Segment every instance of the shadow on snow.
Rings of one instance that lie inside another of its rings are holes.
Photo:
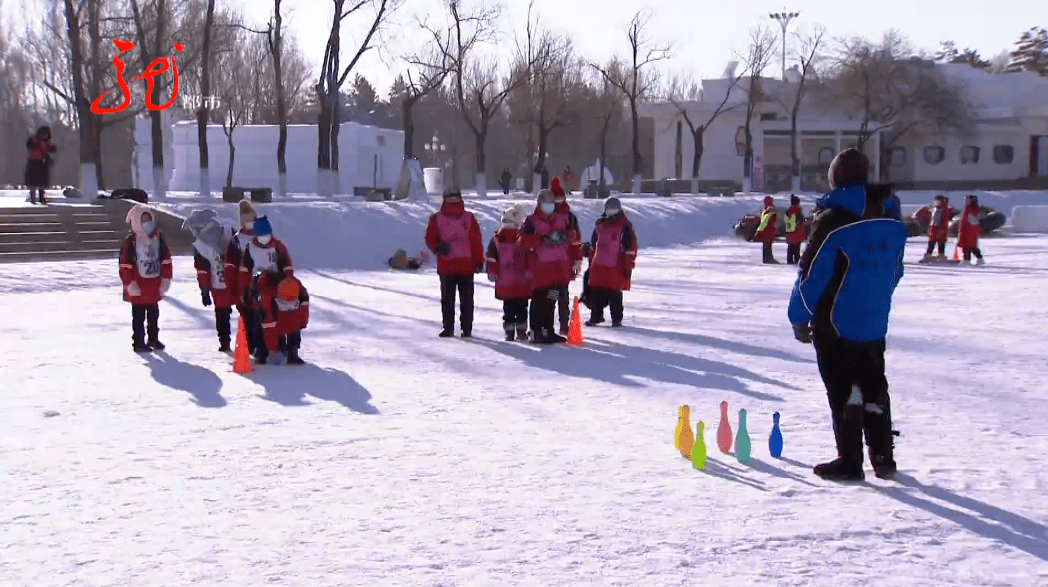
[[[224,407],[228,403],[219,393],[223,384],[221,379],[218,375],[203,367],[181,361],[166,353],[161,352],[144,355],[145,363],[148,367],[154,380],[158,383],[167,387],[189,393],[193,397],[193,401],[202,407],[213,408]]]
[[[355,412],[372,415],[381,413],[370,402],[372,395],[349,374],[339,370],[323,368],[308,363],[304,365],[260,365],[247,377],[266,391],[263,398],[286,406],[302,406],[310,404],[304,399],[307,395],[321,400],[335,402]]]

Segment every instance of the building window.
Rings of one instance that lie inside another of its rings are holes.
[[[924,148],[923,155],[924,161],[929,164],[937,164],[942,162],[945,158],[945,149],[940,146],[928,146]]]
[[[1010,145],[995,145],[993,151],[993,158],[995,163],[1000,164],[1009,164],[1013,162],[1014,156],[1014,148]]]
[[[960,162],[963,164],[978,164],[980,153],[980,148],[977,146],[962,146],[960,150]]]
[[[829,165],[832,161],[835,156],[834,149],[827,147],[821,149],[818,153],[818,166],[824,166]]]
[[[905,147],[898,146],[890,148],[888,155],[888,163],[892,166],[902,166],[906,164],[907,152]]]

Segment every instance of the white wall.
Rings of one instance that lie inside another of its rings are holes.
[[[721,113],[704,133],[703,154],[699,176],[703,180],[741,180],[743,176],[743,157],[736,153],[735,138],[738,127],[744,125],[745,115],[733,112]],[[661,110],[655,120],[654,169],[655,179],[675,178],[676,120],[682,120],[682,179],[691,178],[694,145],[691,132],[683,118]],[[754,120],[751,125],[755,143],[754,147],[756,154],[764,151],[757,143],[762,136],[759,120]],[[697,114],[691,118],[697,125],[709,119],[707,114]]]
[[[1023,124],[1013,126],[991,125],[979,125],[975,136],[965,139],[953,137],[918,137],[902,141],[907,150],[906,156],[912,162],[915,180],[921,181],[938,180],[1008,180],[1029,176],[1030,134],[1038,134],[1038,121],[1030,120]],[[925,146],[942,146],[945,151],[945,159],[937,164],[929,164],[924,159]],[[994,146],[1007,145],[1012,146],[1013,156],[1011,163],[1004,164],[996,163],[993,156]],[[978,163],[961,163],[961,147],[970,145],[980,147],[980,154]]]

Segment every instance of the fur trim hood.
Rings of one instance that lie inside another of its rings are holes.
[[[144,204],[135,204],[127,213],[126,220],[130,225],[134,233],[139,236],[152,236],[144,232],[142,216],[147,213],[153,217],[154,225],[156,231],[156,210]]]

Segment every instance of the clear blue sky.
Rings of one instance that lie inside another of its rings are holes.
[[[548,27],[573,36],[577,51],[591,60],[604,61],[616,53],[625,55],[628,46],[625,35],[626,26],[636,9],[649,8],[653,12],[648,32],[651,38],[674,44],[674,57],[662,67],[669,73],[688,73],[697,78],[719,76],[735,51],[745,51],[748,29],[758,23],[778,27],[767,15],[784,9],[802,13],[791,25],[791,30],[802,30],[817,23],[825,25],[833,37],[858,35],[876,38],[891,27],[901,30],[915,45],[934,51],[940,40],[953,39],[958,46],[978,49],[986,59],[1010,48],[1022,32],[1033,26],[1048,26],[1048,12],[1031,10],[1038,3],[1027,0],[883,0],[856,2],[813,0],[796,0],[788,3],[742,0],[732,3],[699,0],[535,0],[535,5]],[[425,40],[415,21],[419,14],[442,18],[442,0],[406,0],[391,30],[386,33],[381,50],[368,55],[359,66],[359,72],[367,77],[383,94],[404,66],[396,60],[398,55],[412,50]],[[319,67],[333,8],[332,0],[283,0],[286,15],[290,11],[290,25],[304,54]],[[523,29],[528,0],[503,0],[502,42],[491,50],[512,51],[513,36]],[[239,8],[249,22],[263,26],[270,16],[272,0],[218,0],[219,5]],[[363,19],[346,20],[343,37],[343,60],[348,60],[353,42],[367,30]],[[6,0],[3,12],[16,17],[18,1]],[[486,0],[462,0],[470,7]]]

